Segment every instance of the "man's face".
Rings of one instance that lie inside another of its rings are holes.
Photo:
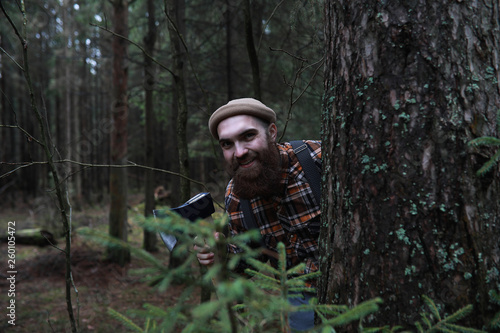
[[[258,164],[263,162],[259,158],[259,154],[268,148],[269,141],[274,143],[276,140],[277,130],[275,124],[270,124],[267,129],[259,119],[248,115],[237,115],[239,116],[230,117],[220,122],[218,126],[219,143],[223,152],[225,161],[230,165],[233,171],[240,169],[250,172],[256,168],[258,168]]]
[[[218,126],[219,142],[223,152],[226,163],[227,170],[233,178],[234,184],[234,190],[237,195],[243,198],[252,198],[257,196],[269,197],[279,192],[280,186],[281,170],[280,166],[281,164],[280,155],[275,144],[277,132],[275,124],[271,124],[267,126],[257,118],[245,115],[239,115],[222,120]]]

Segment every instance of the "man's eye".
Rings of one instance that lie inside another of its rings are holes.
[[[247,140],[251,139],[255,137],[255,133],[247,133],[245,136],[245,137]]]
[[[231,145],[231,143],[229,142],[221,142],[220,145],[222,148],[229,148]]]

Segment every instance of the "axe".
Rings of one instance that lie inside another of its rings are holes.
[[[169,209],[175,212],[181,216],[193,222],[197,220],[209,217],[215,211],[211,195],[207,192],[203,192],[196,195],[180,206]],[[178,241],[174,235],[164,233],[160,231],[159,233],[160,237],[171,253]],[[165,210],[153,210],[153,214],[155,218],[162,218],[167,216]]]

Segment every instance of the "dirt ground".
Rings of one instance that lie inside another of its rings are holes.
[[[182,284],[161,292],[142,281],[143,276],[130,274],[132,270],[148,266],[133,256],[131,263],[123,267],[105,261],[104,250],[97,245],[74,234],[72,242],[72,265],[73,275],[78,294],[73,289],[72,299],[75,316],[79,321],[80,332],[126,332],[124,326],[108,314],[107,309],[111,308],[126,315],[129,309],[140,309],[146,303],[162,307],[174,304],[184,289]],[[0,307],[3,313],[0,317],[0,332],[71,332],[65,296],[65,267],[64,254],[59,250],[51,246],[42,247],[16,244],[15,298],[9,295],[10,284],[8,262],[8,245],[4,242],[0,242]],[[16,218],[16,229],[20,230],[22,223],[17,221],[28,219],[23,216],[23,211],[15,211],[3,209],[0,214],[0,223],[6,231],[8,222]],[[106,221],[107,209],[87,210],[95,227],[106,229],[102,222]],[[139,248],[142,241],[142,230],[131,223],[129,241]],[[168,266],[169,255],[168,251],[159,240],[159,251],[153,254]],[[8,309],[11,299],[15,299],[15,326],[9,324]],[[199,300],[194,296],[188,301],[196,304]],[[59,246],[64,248],[64,239],[59,239]],[[88,217],[77,217],[83,220]],[[136,324],[142,325],[139,319]]]

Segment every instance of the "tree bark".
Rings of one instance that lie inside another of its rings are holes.
[[[419,312],[427,311],[420,296],[426,295],[436,302],[442,314],[450,314],[468,304],[474,304],[474,314],[467,317],[465,323],[479,328],[487,324],[499,307],[489,301],[488,291],[498,289],[500,258],[500,195],[498,166],[482,179],[474,174],[494,151],[474,151],[466,143],[477,136],[497,136],[496,113],[500,106],[499,63],[499,4],[495,0],[476,3],[442,0],[430,2],[342,1],[327,0],[325,6],[326,14],[325,37],[327,57],[325,73],[325,93],[323,127],[324,188],[320,258],[322,275],[319,286],[320,303],[355,304],[379,296],[385,301],[381,311],[364,326],[400,324],[408,327],[420,319]]]
[[[154,126],[155,122],[153,96],[155,82],[154,67],[152,59],[147,56],[144,57],[145,65],[144,64],[145,80],[144,85],[145,91],[145,110],[146,132],[146,165],[154,167]],[[148,32],[144,39],[145,47],[146,52],[152,57],[154,52],[154,47],[157,33],[156,24],[154,2],[153,0],[147,0],[148,24]],[[145,193],[145,217],[151,216],[155,205],[154,191],[155,183],[154,172],[151,170],[146,170]],[[157,245],[157,233],[144,229],[144,237],[143,246],[146,251],[153,252],[158,250]]]
[[[234,71],[232,57],[233,54],[232,49],[233,28],[231,23],[232,23],[233,12],[232,7],[231,0],[226,0],[226,12],[224,13],[226,36],[225,50],[226,52],[225,56],[226,60],[226,84],[227,90],[228,100],[231,100],[235,98],[233,83],[233,79]]]
[[[179,159],[179,170],[180,174],[189,177],[189,158],[187,142],[187,126],[188,112],[186,90],[184,62],[186,58],[186,52],[180,36],[184,36],[185,14],[185,5],[184,0],[169,0],[169,15],[172,20],[169,25],[169,30],[173,60],[174,87],[175,91],[175,98],[178,109],[176,128]],[[181,178],[180,185],[179,201],[184,202],[190,198],[190,183],[186,178]]]
[[[253,94],[256,99],[261,100],[260,70],[257,52],[255,48],[254,40],[253,35],[252,20],[251,11],[250,0],[245,0],[244,3],[245,32],[245,37],[247,49],[248,54],[252,72],[252,80]]]
[[[171,20],[169,23],[169,32],[173,57],[173,69],[175,98],[177,109],[176,129],[177,147],[179,159],[179,173],[184,176],[189,177],[189,158],[187,140],[187,124],[188,114],[185,77],[184,72],[184,61],[186,57],[186,51],[182,43],[181,36],[184,36],[185,27],[185,4],[184,0],[168,0],[168,14]],[[180,179],[180,187],[178,197],[181,204],[190,198],[190,182],[184,177]],[[170,259],[170,267],[177,267],[181,264],[182,259],[172,255]]]
[[[126,164],[127,152],[127,138],[128,102],[127,82],[128,82],[127,48],[128,42],[122,38],[115,36],[113,38],[113,76],[114,98],[111,115],[113,125],[111,133],[111,141],[110,148],[112,165],[121,165]],[[128,234],[127,225],[127,168],[111,168],[110,173],[110,198],[109,235],[117,239],[126,242]],[[113,0],[114,18],[114,30],[118,35],[128,37],[128,0]],[[130,251],[124,247],[112,245],[110,245],[107,250],[108,259],[123,266],[130,261]]]

